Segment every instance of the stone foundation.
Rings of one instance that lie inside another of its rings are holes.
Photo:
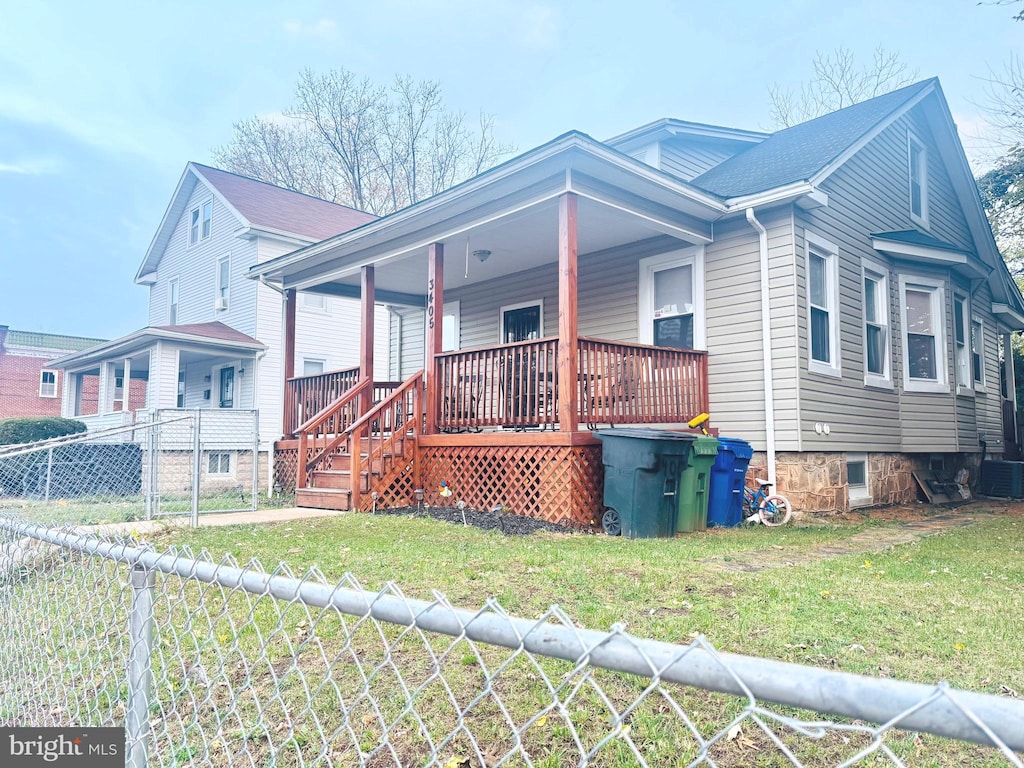
[[[846,453],[820,452],[788,453],[776,453],[776,490],[788,498],[793,505],[795,515],[805,512],[826,513],[848,512],[850,508]],[[880,506],[909,503],[925,499],[911,473],[916,470],[927,470],[932,454],[867,453],[868,486],[870,498],[857,506]],[[953,453],[944,455],[944,475],[951,476],[960,468],[966,466],[970,471],[970,482],[972,486],[977,482],[980,454]],[[755,451],[747,475],[747,484],[753,487],[757,478],[764,478],[767,474],[766,453]]]

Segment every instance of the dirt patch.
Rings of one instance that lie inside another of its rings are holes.
[[[472,526],[484,530],[496,530],[506,535],[521,536],[530,535],[538,531],[548,531],[565,534],[574,533],[586,533],[590,531],[549,522],[514,514],[497,511],[484,511],[467,508],[463,510],[453,507],[423,506],[425,507],[409,507],[378,509],[376,515],[405,515],[431,518],[455,524]]]
[[[817,522],[830,524],[841,523],[859,524],[867,520],[894,522],[922,522],[936,517],[954,514],[962,515],[992,514],[1024,517],[1024,501],[1001,499],[977,499],[961,503],[942,505],[933,505],[925,503],[917,503],[879,507],[860,508],[840,513],[807,514],[800,519],[800,524]]]

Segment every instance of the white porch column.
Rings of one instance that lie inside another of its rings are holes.
[[[130,411],[129,400],[130,394],[131,358],[125,358],[123,364],[123,380],[122,403],[122,412],[126,412]]]
[[[100,415],[110,413],[113,409],[114,362],[105,362],[100,364],[98,381],[97,414]]]
[[[61,389],[61,415],[66,418],[71,418],[75,416],[74,407],[77,398],[76,393],[78,385],[78,375],[67,370],[60,371],[62,391]]]

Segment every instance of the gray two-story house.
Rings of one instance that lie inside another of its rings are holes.
[[[466,503],[487,508],[498,503],[521,513],[587,524],[601,517],[601,445],[592,428],[626,424],[681,425],[705,409],[720,434],[750,440],[756,452],[752,463],[802,510],[828,510],[915,499],[914,470],[934,468],[945,474],[1015,449],[1014,396],[1008,334],[1024,327],[1024,303],[997,250],[941,88],[934,78],[772,134],[665,119],[604,142],[573,131],[429,199],[321,242],[253,265],[248,276],[284,291],[362,298],[361,374],[336,383],[353,391],[347,403],[320,403],[321,417],[277,449],[302,456],[297,477],[300,504],[345,508],[368,502],[408,504],[417,488],[436,504],[441,481]],[[405,381],[368,395],[375,344],[374,304],[390,306],[390,378]],[[304,342],[298,331],[283,338],[286,356]]]

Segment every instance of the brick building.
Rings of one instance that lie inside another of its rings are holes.
[[[12,330],[7,325],[0,325],[0,419],[27,416],[60,416],[63,381],[63,372],[47,367],[50,361],[71,352],[83,350],[103,341],[98,339]],[[83,408],[95,414],[98,397],[98,381],[85,382],[82,393]]]

